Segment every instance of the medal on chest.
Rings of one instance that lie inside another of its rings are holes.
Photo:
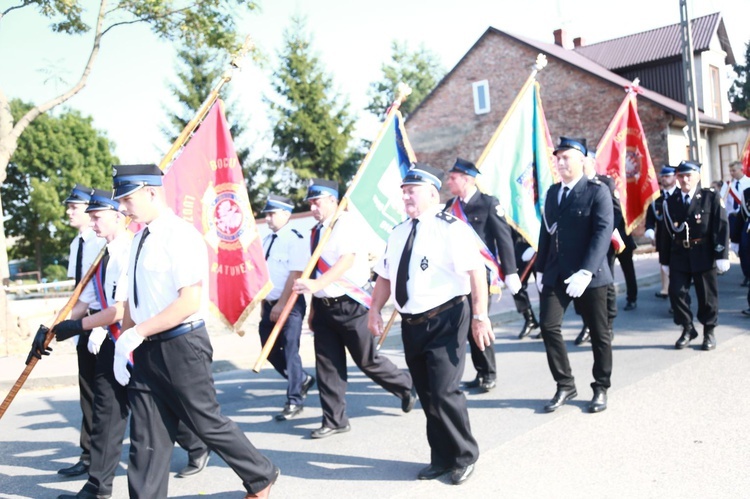
[[[424,271],[427,269],[429,265],[428,260],[426,257],[423,257],[420,263],[420,268]]]
[[[701,217],[701,213],[696,213],[695,216],[695,220],[697,224],[701,224],[702,220]]]

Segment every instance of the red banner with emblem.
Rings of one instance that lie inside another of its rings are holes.
[[[638,91],[637,87],[629,88],[625,98],[598,145],[596,152],[596,169],[599,174],[610,175],[615,182],[617,193],[620,199],[626,231],[629,235],[644,217],[649,204],[659,196],[659,186],[648,148],[646,138],[641,121],[638,115],[636,95]]]
[[[741,156],[741,159],[745,175],[750,176],[750,133],[745,142]]]
[[[212,311],[240,335],[244,334],[241,328],[243,323],[256,304],[266,296],[272,287],[259,236],[250,205],[242,171],[223,110],[223,102],[218,100],[212,107],[205,119],[163,178],[168,203],[176,214],[194,225],[203,235],[207,245],[209,257],[209,288]]]

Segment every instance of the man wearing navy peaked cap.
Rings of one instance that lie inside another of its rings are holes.
[[[293,286],[295,293],[312,293],[310,326],[314,333],[317,380],[323,416],[320,427],[311,432],[311,438],[319,439],[350,431],[351,427],[346,410],[347,370],[347,350],[361,371],[386,390],[401,399],[402,412],[411,412],[417,397],[412,391],[412,380],[409,373],[401,370],[385,356],[379,354],[367,329],[367,299],[362,288],[367,285],[370,275],[367,250],[364,244],[365,238],[355,220],[345,211],[335,222],[310,278],[296,280]],[[324,179],[312,179],[305,198],[317,223],[312,229],[308,258],[316,250],[322,235],[331,224],[338,205],[338,183]]]
[[[479,191],[476,186],[476,178],[479,172],[474,163],[458,157],[448,174],[447,186],[454,197],[446,202],[444,211],[450,212],[467,222],[479,236],[491,254],[499,259],[505,282],[512,294],[516,295],[523,287],[519,277],[511,230],[505,219],[503,210],[497,198]],[[466,388],[477,388],[485,392],[495,389],[497,372],[494,348],[480,349],[470,335],[469,340],[472,362],[476,372],[474,380],[465,384]],[[525,316],[526,321],[536,323],[530,307]],[[488,283],[490,276],[488,271],[487,275]]]
[[[704,325],[702,350],[712,350],[717,346],[714,331],[718,321],[718,286],[717,273],[724,273],[729,269],[728,250],[729,243],[727,214],[719,195],[712,189],[700,188],[700,165],[692,161],[681,161],[676,170],[680,189],[667,199],[664,211],[665,223],[670,239],[670,245],[666,260],[669,267],[669,296],[674,314],[673,321],[682,328],[682,333],[674,347],[681,350],[699,335],[693,326],[693,316],[690,306],[689,293],[692,281],[698,303],[697,319]]]
[[[262,302],[261,319],[259,325],[259,333],[262,345],[265,345],[279,317],[291,294],[294,281],[300,277],[307,264],[308,258],[308,243],[300,232],[288,225],[294,206],[292,200],[286,197],[270,194],[262,211],[271,233],[263,239],[263,247],[273,288]],[[305,295],[298,295],[293,307],[268,358],[276,370],[288,381],[286,404],[280,413],[275,416],[277,421],[290,420],[301,413],[306,395],[315,382],[315,378],[304,371],[299,353],[302,323],[306,310]]]
[[[656,298],[668,299],[669,278],[668,259],[667,253],[669,252],[671,241],[668,234],[667,229],[664,225],[664,204],[669,197],[677,190],[677,186],[675,172],[675,167],[665,164],[660,171],[659,180],[661,188],[660,196],[649,205],[646,218],[644,236],[651,240],[655,247],[659,256],[661,280],[662,285],[660,291],[655,294]]]
[[[129,490],[132,497],[166,497],[168,493],[169,464],[178,424],[181,420],[211,449],[219,455],[242,480],[248,497],[266,497],[279,474],[279,469],[253,446],[236,423],[221,413],[211,375],[211,346],[204,320],[208,313],[209,269],[206,242],[192,224],[177,216],[167,205],[162,186],[162,173],[156,165],[120,165],[114,167],[114,196],[133,220],[145,224],[145,228],[134,237],[129,258],[127,311],[122,326],[123,331],[115,345],[113,369],[117,382],[127,386],[131,411],[131,446],[128,473]],[[132,353],[133,368],[128,365]]]
[[[554,152],[561,181],[551,186],[546,196],[537,262],[537,283],[540,293],[540,323],[549,366],[558,389],[552,399],[543,409],[550,413],[578,395],[561,330],[563,316],[571,300],[576,300],[581,314],[590,331],[594,359],[592,387],[594,394],[588,410],[595,413],[607,409],[607,391],[610,386],[612,366],[611,332],[608,327],[607,290],[613,279],[607,260],[607,255],[614,227],[613,203],[609,189],[597,179],[585,178],[583,170],[587,147],[578,140],[562,137]]]
[[[471,433],[465,395],[459,388],[465,365],[467,336],[472,335],[480,348],[491,348],[494,340],[487,312],[487,287],[484,265],[471,228],[452,215],[440,210],[439,193],[443,172],[426,164],[416,163],[402,181],[402,197],[409,219],[395,227],[389,237],[386,252],[374,269],[378,276],[373,293],[368,326],[374,336],[382,335],[384,326],[381,309],[392,295],[395,299],[395,305],[401,316],[405,359],[408,366],[427,421],[426,432],[431,451],[429,464],[418,473],[418,479],[429,480],[451,473],[451,483],[458,485],[465,482],[472,475],[479,453],[477,442]]]
[[[93,428],[93,410],[94,398],[93,389],[96,367],[96,358],[87,348],[91,330],[65,332],[61,322],[54,329],[58,342],[72,337],[76,343],[78,363],[80,405],[82,413],[80,436],[81,456],[73,466],[60,469],[58,473],[66,477],[74,477],[88,473],[91,462],[91,435]],[[96,235],[90,227],[91,220],[86,211],[94,189],[77,183],[64,201],[69,222],[72,227],[78,230],[78,235],[70,244],[68,271],[68,278],[74,278],[77,286],[92,264],[106,241]],[[70,315],[71,320],[79,320],[88,314],[98,312],[101,308],[98,302],[92,281],[89,281],[83,289]],[[45,334],[41,331],[36,334],[27,362],[34,356],[39,358],[43,355]]]

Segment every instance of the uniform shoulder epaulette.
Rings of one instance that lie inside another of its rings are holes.
[[[453,223],[459,219],[449,213],[441,211],[439,211],[436,215],[437,218],[444,221],[448,223]]]
[[[304,237],[299,231],[295,229],[291,229],[291,233],[292,231],[297,237],[303,239],[301,238],[305,238]]]

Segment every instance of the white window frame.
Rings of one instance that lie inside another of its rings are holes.
[[[472,83],[472,87],[474,103],[474,111],[477,115],[490,113],[491,108],[489,86],[488,80],[483,80]],[[480,107],[480,91],[484,95],[485,105],[486,106]]]

